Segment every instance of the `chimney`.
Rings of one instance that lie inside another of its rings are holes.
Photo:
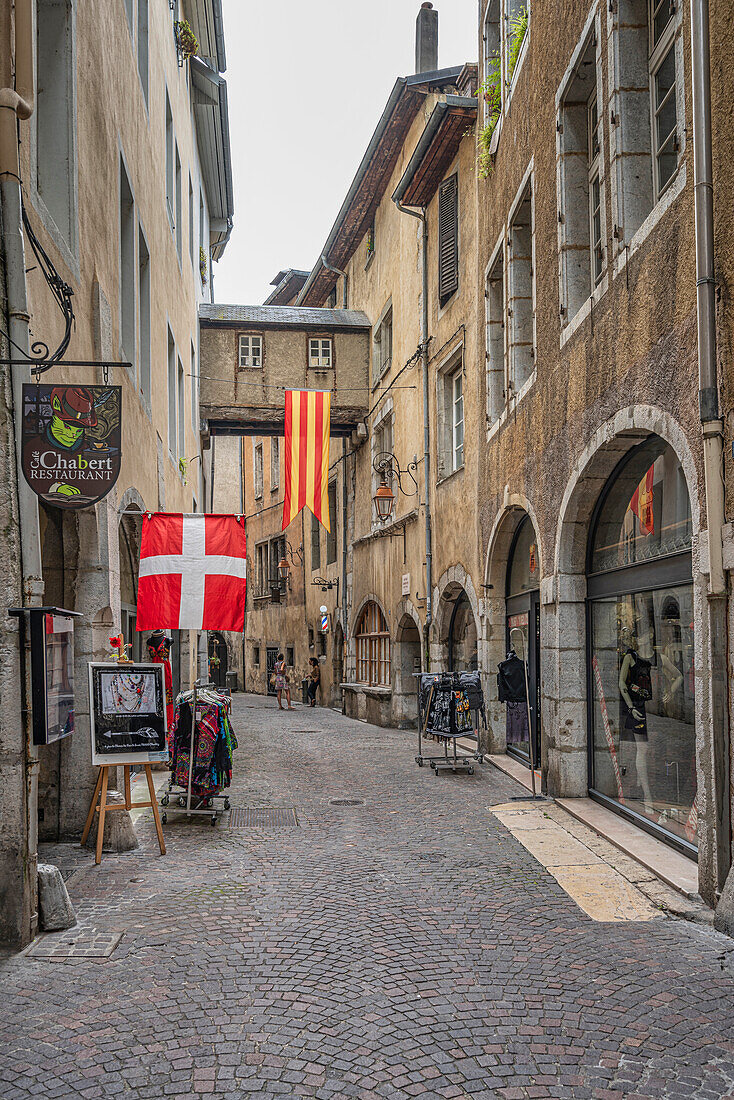
[[[418,73],[436,71],[438,67],[438,12],[433,9],[432,3],[424,1],[417,16],[416,25],[415,72]]]

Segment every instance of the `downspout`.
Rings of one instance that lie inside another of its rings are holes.
[[[323,265],[327,270],[341,276],[343,280],[343,308],[348,309],[348,277],[346,272],[329,264],[324,254],[322,254],[320,258]]]
[[[347,457],[347,442],[345,438],[342,442],[342,580],[341,584],[342,594],[342,621],[344,641],[346,644],[348,626],[347,591],[348,559],[348,514]]]
[[[722,888],[731,865],[729,751],[727,682],[727,589],[723,561],[723,528],[725,520],[724,482],[722,477],[723,457],[723,423],[720,412],[716,357],[716,323],[711,116],[709,19],[709,0],[691,0],[692,89],[693,111],[694,178],[699,386],[699,409],[703,435],[706,517],[708,533],[709,567],[707,602],[710,657],[710,724],[714,756],[714,783],[716,810],[716,862],[713,868],[714,888]]]
[[[12,360],[29,356],[29,315],[27,293],[19,155],[18,120],[27,121],[33,113],[35,89],[32,0],[16,0],[14,8],[15,86],[0,89],[0,207],[2,211],[2,245],[5,264],[8,333],[13,343],[9,346],[8,357]],[[38,606],[42,603],[43,586],[39,526],[38,499],[22,476],[22,384],[31,380],[30,368],[14,363],[10,366],[16,455],[16,484],[19,513],[23,606]],[[30,927],[23,926],[23,937],[35,934],[32,923],[36,910],[38,751],[32,744],[29,709],[23,704],[25,769],[26,855],[26,873],[23,888],[30,897]],[[25,688],[25,699],[30,700],[30,663],[27,653],[21,650],[21,680]],[[29,631],[21,629],[20,637],[29,645]]]
[[[424,207],[419,212],[401,204],[400,200],[394,199],[396,205],[401,212],[411,215],[422,223],[422,301],[420,342],[422,367],[424,453],[425,513],[426,594],[426,616],[424,630],[425,670],[430,671],[430,629],[432,622],[432,527],[430,497],[430,444],[428,330],[428,224]]]

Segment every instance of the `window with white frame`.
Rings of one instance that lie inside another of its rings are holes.
[[[168,442],[170,455],[175,456],[177,437],[177,427],[176,420],[177,396],[176,350],[173,336],[169,327],[168,332],[167,367],[168,399]]]
[[[650,0],[650,70],[652,101],[652,136],[654,191],[656,201],[662,195],[676,171],[678,159],[677,106],[677,80],[676,76],[674,0]]]
[[[534,265],[533,261],[534,241],[532,195],[532,182],[528,181],[513,214],[508,231],[508,300],[507,304],[508,324],[508,396],[516,396],[532,374],[535,362],[534,281]]]
[[[507,86],[512,84],[529,25],[529,0],[504,0],[504,36],[506,79]]]
[[[498,253],[491,266],[487,276],[485,301],[486,307],[486,355],[487,422],[490,427],[500,416],[504,408],[506,388],[505,379],[506,366],[505,343],[505,298],[503,249],[501,244]]]
[[[280,463],[280,440],[278,436],[270,438],[270,488],[271,492],[275,492],[279,487]]]
[[[166,207],[170,225],[173,231],[175,222],[174,214],[175,196],[174,162],[175,154],[175,137],[170,99],[166,88],[165,99],[165,187]]]
[[[332,341],[330,337],[316,337],[309,339],[309,367],[320,369],[330,369],[332,365]]]
[[[437,374],[438,394],[438,478],[442,479],[449,476],[464,465],[464,394],[463,347],[451,357],[447,365]]]
[[[139,375],[139,387],[145,406],[150,408],[151,400],[151,297],[150,254],[142,227],[138,225],[138,337],[140,370]]]
[[[326,544],[326,565],[335,563],[337,559],[337,482],[334,480],[328,484],[328,500],[330,529],[327,533]]]
[[[254,444],[253,457],[253,483],[255,499],[261,499],[263,494],[263,446],[261,442]]]
[[[179,150],[177,143],[175,143],[175,204],[174,223],[176,246],[179,263],[181,262],[182,250],[182,168]]]
[[[185,458],[185,388],[184,369],[182,361],[179,356],[177,373],[178,381],[178,393],[177,397],[178,415],[178,458]]]
[[[458,470],[464,463],[464,405],[463,382],[463,366],[451,377],[452,391],[451,395],[452,405],[452,470]]]
[[[134,368],[136,356],[136,277],[135,264],[136,220],[135,205],[130,183],[122,156],[119,159],[120,208],[119,213],[120,250],[119,255],[120,285],[120,342],[122,357],[132,363]]]
[[[373,342],[373,381],[376,382],[390,369],[392,358],[393,328],[393,312],[391,303],[383,313],[382,317],[375,327]]]
[[[483,27],[483,82],[481,90],[484,101],[484,126],[488,125],[499,116],[508,98],[515,75],[518,70],[529,28],[530,14],[530,0],[489,0],[486,6]]]
[[[239,338],[238,364],[241,369],[248,368],[260,368],[263,364],[263,339],[261,335],[241,334]]]
[[[268,556],[269,552],[268,543],[264,542],[255,546],[255,576],[254,595],[261,596],[267,594],[268,588],[268,576],[269,560]]]
[[[604,189],[602,166],[602,130],[600,110],[600,77],[597,26],[593,23],[575,52],[571,70],[559,93],[557,180],[559,198],[560,314],[563,325],[571,321],[602,279],[605,264]]]
[[[683,119],[681,18],[683,5],[672,0],[618,0],[616,14],[610,16],[613,31],[612,106],[613,121],[611,159],[615,182],[614,199],[615,236],[624,249],[677,176],[685,135],[685,124]]]

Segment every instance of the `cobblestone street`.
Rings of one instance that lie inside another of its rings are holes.
[[[667,1097],[721,1098],[734,1095],[734,976],[728,961],[731,942],[701,926],[664,916],[645,922],[598,923],[589,918],[489,810],[523,793],[511,779],[486,764],[473,776],[440,776],[415,766],[414,733],[373,728],[324,709],[278,713],[274,701],[239,695],[233,713],[240,744],[231,796],[233,808],[294,807],[299,826],[238,827],[170,814],[165,830],[168,855],[160,858],[149,813],[139,821],[140,851],[106,858],[96,869],[90,852],[56,846],[41,856],[63,868],[80,923],[78,945],[97,945],[98,957],[55,959],[22,955],[0,963],[1,1004],[0,1094],[5,1098],[84,1096],[221,1098],[247,1095],[374,1098]]]

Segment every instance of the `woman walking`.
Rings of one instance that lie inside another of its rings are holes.
[[[318,658],[312,657],[308,659],[311,666],[309,672],[308,695],[309,705],[313,708],[316,704],[316,696],[320,683],[320,671]]]
[[[281,702],[282,691],[285,691],[288,705],[287,710],[294,710],[291,701],[291,697],[286,665],[283,653],[278,653],[277,660],[274,668],[275,676],[275,687],[279,709],[284,709]]]

